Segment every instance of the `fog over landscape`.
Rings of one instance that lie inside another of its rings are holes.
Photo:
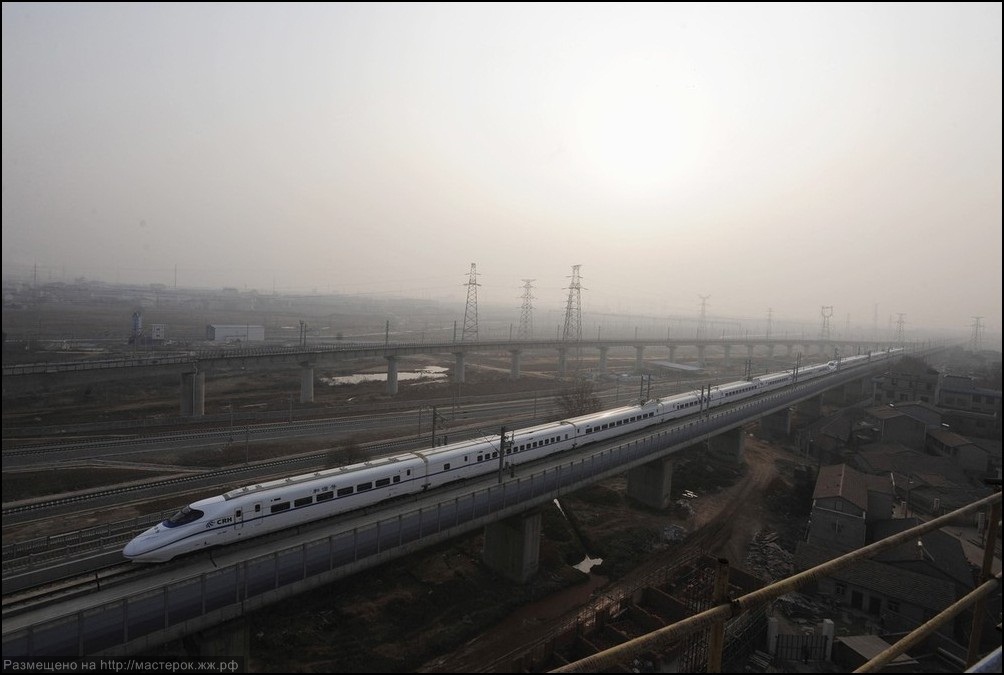
[[[3,273],[5,281],[97,280],[185,287],[231,287],[269,293],[342,293],[454,302],[462,314],[471,262],[477,264],[480,303],[518,309],[524,279],[534,279],[535,307],[559,313],[567,298],[572,265],[582,265],[582,312],[695,316],[705,295],[708,313],[759,322],[767,316],[818,326],[821,306],[833,306],[833,324],[882,325],[902,313],[911,330],[936,329],[964,335],[976,315],[999,346],[1001,327],[1001,3],[844,5],[662,4],[43,4],[3,3]]]

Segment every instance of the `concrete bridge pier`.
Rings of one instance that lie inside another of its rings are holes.
[[[762,417],[759,421],[759,426],[762,433],[769,438],[788,438],[791,433],[791,410],[788,408]]]
[[[465,352],[457,352],[453,354],[455,355],[454,383],[463,383],[465,380]]]
[[[398,392],[398,371],[397,356],[386,356],[385,358],[388,363],[386,393],[389,395],[396,395]]]
[[[489,568],[507,578],[518,583],[525,583],[537,572],[539,565],[539,554],[541,531],[541,514],[539,510],[533,510],[510,518],[487,525],[484,531],[483,561]]]
[[[738,427],[716,435],[709,439],[708,443],[708,447],[711,452],[721,457],[726,457],[738,463],[744,446],[745,433],[742,427]]]
[[[873,392],[872,377],[861,377],[848,383],[845,386],[848,392],[846,399],[852,402],[860,401],[866,398],[873,399]]]
[[[671,502],[670,493],[673,469],[672,459],[668,458],[661,458],[629,470],[627,492],[628,496],[652,508],[661,510],[667,508]]]
[[[223,659],[237,655],[247,655],[249,647],[249,633],[248,622],[244,616],[229,622],[208,628],[187,636],[181,640],[188,658],[204,658]]]
[[[599,364],[599,372],[604,375],[607,371],[607,357],[609,348],[604,346],[599,348],[600,349]]]
[[[564,378],[566,374],[567,364],[567,349],[563,347],[558,349],[558,374],[557,372],[559,378]]]
[[[823,396],[824,395],[820,394],[804,401],[797,403],[795,407],[796,412],[812,419],[818,419],[821,415]]]
[[[181,373],[181,387],[180,400],[181,416],[199,417],[204,415],[205,383],[205,373],[200,371]]]
[[[313,364],[309,362],[300,363],[301,369],[301,378],[300,403],[312,403],[314,400],[314,371]]]
[[[866,378],[859,378],[846,383],[840,387],[824,392],[826,402],[832,402],[837,405],[844,406],[852,405],[872,396],[870,385],[870,379]]]
[[[635,370],[635,374],[642,374],[644,371],[643,364],[643,360],[644,346],[635,346],[636,353]]]
[[[510,351],[511,357],[511,361],[510,380],[517,380],[520,378],[521,356],[521,350],[515,349]]]

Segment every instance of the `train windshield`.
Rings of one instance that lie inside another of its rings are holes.
[[[170,518],[162,522],[163,526],[170,528],[187,524],[195,521],[203,517],[204,513],[202,511],[186,506]]]

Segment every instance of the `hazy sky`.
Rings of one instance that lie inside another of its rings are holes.
[[[478,263],[480,302],[519,305],[523,278],[533,278],[538,308],[564,305],[572,265],[581,265],[583,311],[697,315],[701,295],[709,295],[708,314],[819,320],[821,305],[834,306],[834,322],[868,324],[902,312],[908,325],[963,328],[979,315],[991,334],[1001,327],[1001,4],[526,4],[27,4],[3,3],[3,275],[38,271],[41,278],[175,283],[181,286],[233,286],[283,292],[362,292],[464,301],[469,264]]]

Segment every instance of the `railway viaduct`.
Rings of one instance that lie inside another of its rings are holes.
[[[254,348],[207,350],[177,354],[88,361],[10,365],[3,367],[4,394],[31,391],[61,383],[83,382],[96,376],[112,379],[143,377],[166,372],[177,373],[181,416],[202,416],[205,409],[206,375],[235,364],[252,369],[258,366],[284,364],[301,369],[300,403],[308,403],[314,400],[314,371],[316,366],[367,358],[384,358],[387,363],[387,394],[398,393],[398,358],[416,354],[452,354],[454,358],[453,379],[459,383],[464,382],[466,358],[470,353],[507,351],[511,357],[510,378],[519,379],[522,354],[532,351],[557,353],[556,371],[559,378],[567,376],[568,351],[586,349],[599,351],[599,372],[607,371],[607,354],[611,348],[635,348],[635,372],[643,371],[645,349],[667,349],[672,363],[679,348],[696,348],[699,366],[707,364],[708,351],[721,351],[725,367],[730,367],[733,351],[744,351],[746,359],[751,359],[757,347],[771,359],[779,347],[786,350],[785,356],[797,358],[814,354],[823,362],[840,356],[878,351],[890,345],[870,341],[717,339],[713,340],[674,340],[598,339],[594,340],[517,340],[423,343],[343,344],[270,348]]]
[[[599,481],[628,472],[630,495],[659,509],[667,506],[674,454],[696,446],[703,450],[738,456],[743,444],[743,425],[762,419],[784,428],[792,406],[818,407],[823,394],[835,391],[851,399],[859,399],[876,367],[887,367],[888,360],[793,385],[727,407],[717,408],[638,434],[591,445],[519,468],[515,474],[503,472],[367,510],[279,539],[250,540],[250,546],[231,547],[154,568],[135,579],[4,619],[3,650],[5,657],[120,656],[141,653],[156,645],[213,627],[280,600],[291,597],[455,537],[485,528],[484,562],[510,578],[522,580],[536,572],[540,527],[540,506]]]

